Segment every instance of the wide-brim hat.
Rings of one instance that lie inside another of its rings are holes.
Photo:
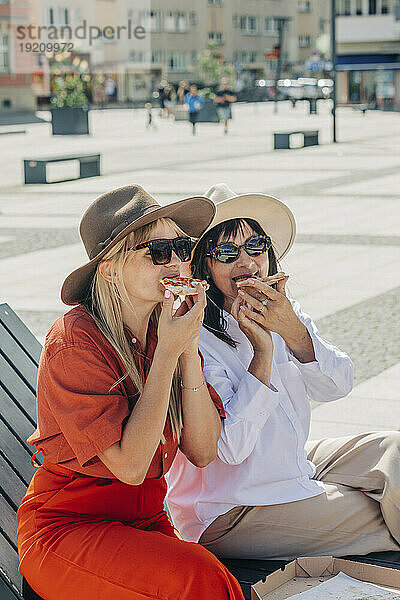
[[[213,185],[204,195],[211,199],[216,206],[216,214],[207,231],[225,221],[236,218],[250,218],[256,220],[271,239],[277,260],[282,259],[287,253],[293,244],[296,233],[296,224],[294,216],[290,209],[283,202],[272,196],[260,193],[235,194],[225,183]]]
[[[80,222],[80,234],[89,259],[87,263],[72,272],[65,280],[61,289],[61,300],[68,305],[80,304],[86,296],[97,266],[100,261],[114,245],[136,229],[162,218],[171,218],[189,237],[199,238],[209,225],[215,213],[215,204],[206,197],[200,196],[190,197],[162,206],[147,192],[141,186],[133,184],[115,189],[101,195],[88,207]]]

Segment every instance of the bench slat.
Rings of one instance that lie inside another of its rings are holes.
[[[0,528],[6,535],[12,541],[16,548],[16,515],[14,510],[3,496],[0,493]]]
[[[0,418],[15,434],[28,452],[28,453],[33,454],[33,448],[27,444],[26,439],[34,432],[35,427],[22,411],[18,407],[5,391],[0,386]]]
[[[40,355],[42,350],[42,346],[28,328],[13,310],[5,303],[0,304],[0,322],[8,329],[19,344],[30,357],[37,366],[39,363]]]
[[[8,464],[2,455],[0,453],[0,484],[6,499],[14,504],[13,508],[16,511],[20,503],[26,492],[26,486]]]
[[[45,157],[38,157],[30,159],[24,159],[24,161],[29,162],[31,161],[39,163],[40,162],[47,162],[45,163],[68,161],[72,160],[87,159],[100,159],[100,153],[78,153],[80,154],[66,155],[61,155]]]
[[[17,373],[28,383],[33,392],[36,392],[37,384],[37,366],[16,341],[6,328],[0,322],[0,333],[1,345],[0,352],[12,366]]]
[[[11,589],[1,577],[0,580],[0,596],[1,600],[19,600],[23,597],[21,595],[17,594],[17,592]]]
[[[22,593],[22,578],[18,571],[19,564],[18,555],[3,535],[0,535],[0,567],[7,577],[17,589],[21,595]],[[15,592],[15,597],[18,597],[17,592]],[[3,600],[3,595],[1,595],[2,600]]]
[[[0,438],[2,441],[2,450],[7,459],[13,466],[13,467],[24,481],[27,486],[36,470],[31,464],[31,455],[4,423],[0,419]]]
[[[18,377],[12,367],[4,358],[0,353],[0,363],[1,385],[8,395],[12,397],[14,402],[19,406],[31,421],[34,426],[36,423],[36,398],[34,393],[30,390],[22,379]]]

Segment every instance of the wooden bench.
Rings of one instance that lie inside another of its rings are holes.
[[[96,176],[100,176],[100,154],[74,154],[76,155],[57,156],[28,159],[24,159],[24,184],[38,184],[55,183]],[[67,161],[79,161],[79,176],[70,178],[60,179],[56,181],[47,182],[47,164],[54,163],[65,162]]]
[[[302,146],[295,146],[298,147],[306,147],[320,144],[318,138],[319,134],[319,130],[302,130],[300,131],[278,132],[274,133],[274,149],[290,149],[294,148],[290,144],[290,140],[291,136],[296,135],[303,135],[303,142]]]
[[[0,304],[0,437],[2,441],[0,453],[0,600],[42,600],[31,588],[18,572],[18,558],[16,540],[16,512],[34,471],[30,461],[34,449],[26,444],[26,440],[36,427],[36,381],[38,364],[42,346],[20,319],[7,304]],[[246,599],[250,599],[250,586],[285,565],[285,561],[220,559],[240,582]],[[374,553],[364,557],[350,557],[354,560],[400,569],[400,552]],[[40,462],[39,457],[35,457],[36,462]]]

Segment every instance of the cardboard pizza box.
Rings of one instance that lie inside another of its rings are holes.
[[[336,558],[329,556],[319,557],[300,557],[287,564],[284,570],[276,571],[267,576],[265,581],[259,581],[251,587],[251,600],[284,600],[294,595],[319,585],[341,572],[361,581],[396,589],[400,589],[400,571],[383,567]]]

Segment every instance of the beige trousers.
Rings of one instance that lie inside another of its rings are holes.
[[[400,431],[361,434],[356,436],[326,439],[308,442],[306,446],[308,457],[316,466],[315,479],[324,483],[325,492],[318,496],[303,500],[281,504],[262,506],[239,506],[216,518],[203,533],[198,542],[218,556],[229,558],[277,559],[289,560],[297,556],[366,554],[377,551],[400,551]]]

